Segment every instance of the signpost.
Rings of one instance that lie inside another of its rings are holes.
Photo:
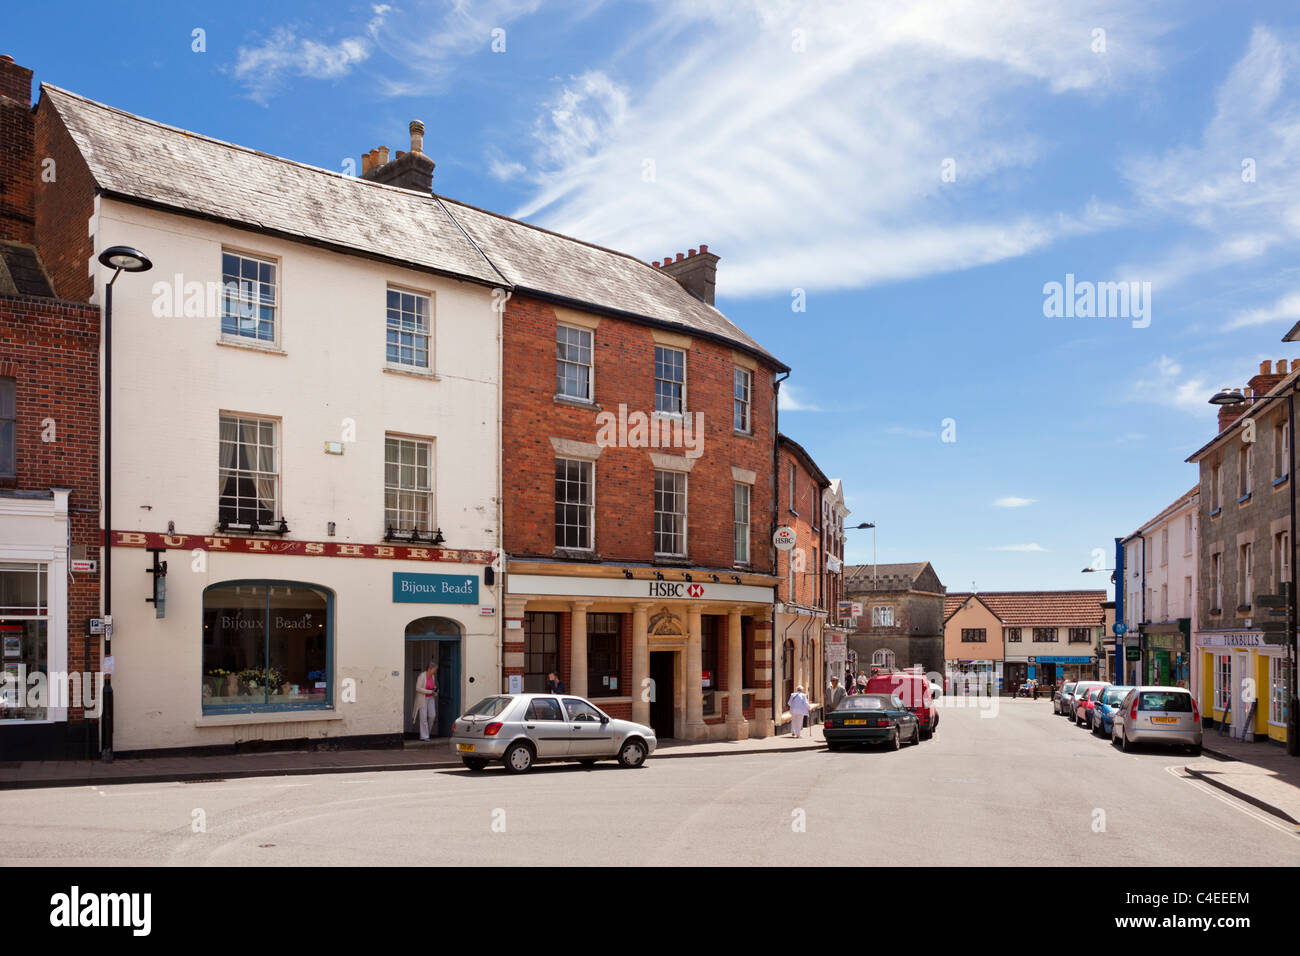
[[[1288,605],[1289,597],[1286,590],[1290,583],[1282,582],[1283,591],[1279,594],[1256,595],[1253,602],[1256,606],[1266,609],[1265,617],[1259,624],[1263,642],[1272,645],[1285,645],[1289,643],[1287,628],[1289,613]]]

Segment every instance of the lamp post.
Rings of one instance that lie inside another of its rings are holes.
[[[1123,664],[1122,659],[1123,649],[1127,641],[1125,635],[1112,633],[1114,645],[1114,673],[1117,677],[1117,683],[1123,677]],[[1115,585],[1117,600],[1118,602],[1119,588],[1115,575],[1117,568],[1101,568],[1085,567],[1080,573],[1111,572],[1111,583]],[[1117,616],[1115,624],[1123,624]],[[1103,642],[1106,637],[1103,632]],[[1122,636],[1126,639],[1121,640]]]
[[[1300,703],[1297,699],[1297,644],[1296,639],[1298,615],[1295,576],[1297,510],[1295,463],[1295,391],[1300,380],[1293,380],[1287,394],[1288,483],[1290,520],[1288,544],[1288,570],[1290,579],[1287,589],[1287,649],[1290,660],[1287,708],[1287,748],[1290,756],[1300,756]],[[1248,401],[1261,401],[1276,397],[1271,395],[1246,397],[1240,390],[1225,387],[1209,399],[1210,404],[1218,406],[1236,406]]]
[[[874,523],[868,522],[863,522],[848,530],[860,530],[871,529],[873,532],[873,560],[872,564],[873,570],[873,591],[877,590],[877,583],[878,573],[876,557],[876,527]]]
[[[104,326],[104,453],[102,466],[104,531],[103,614],[111,619],[112,603],[112,562],[111,558],[112,538],[112,367],[112,297],[114,284],[122,272],[139,273],[152,269],[152,263],[145,255],[133,248],[125,246],[113,246],[99,254],[98,261],[103,265],[116,271],[106,285]],[[105,675],[101,723],[101,759],[108,763],[113,761],[113,721],[114,705],[111,675]],[[105,634],[104,658],[111,657],[111,627]]]

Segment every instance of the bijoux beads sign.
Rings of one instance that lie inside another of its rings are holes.
[[[478,577],[469,575],[454,575],[393,572],[393,602],[401,603],[478,604]]]

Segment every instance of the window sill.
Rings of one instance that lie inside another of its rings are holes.
[[[733,427],[733,437],[740,437],[752,440],[756,438],[752,430],[750,431],[742,431]]]
[[[1272,487],[1276,488],[1281,486],[1287,482],[1289,475],[1283,475],[1272,480]]]
[[[1248,492],[1237,499],[1238,504],[1246,504],[1251,499],[1252,493]]]
[[[414,367],[409,367],[397,365],[385,364],[381,370],[386,374],[392,374],[416,378],[433,381],[440,381],[440,377],[436,372],[426,369],[422,370]]]
[[[586,549],[566,548],[557,548],[552,551],[553,556],[558,559],[577,561],[581,561],[591,563],[598,563],[602,560],[600,555],[593,550]]]
[[[1216,508],[1210,512],[1211,520],[1221,515],[1222,509],[1220,506],[1220,508]]]
[[[593,401],[567,396],[557,394],[553,396],[554,404],[596,410],[600,410],[602,407]]]
[[[319,709],[310,709],[205,715],[195,719],[194,727],[203,727],[233,726],[270,723],[287,723],[311,721],[329,721],[342,720],[343,716],[339,711],[332,709]]]
[[[227,347],[274,355],[287,356],[287,352],[277,345],[259,342],[255,340],[245,340],[224,336],[215,341],[218,346]]]
[[[1222,616],[1222,609],[1216,608],[1211,608],[1208,612],[1209,616]]]

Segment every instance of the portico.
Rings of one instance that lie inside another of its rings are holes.
[[[503,658],[505,691],[543,690],[547,672],[559,673],[568,692],[590,699],[611,714],[652,726],[660,736],[692,740],[742,739],[771,734],[771,627],[774,578],[763,574],[726,575],[705,571],[656,570],[638,566],[596,566],[511,560],[507,569]]]

